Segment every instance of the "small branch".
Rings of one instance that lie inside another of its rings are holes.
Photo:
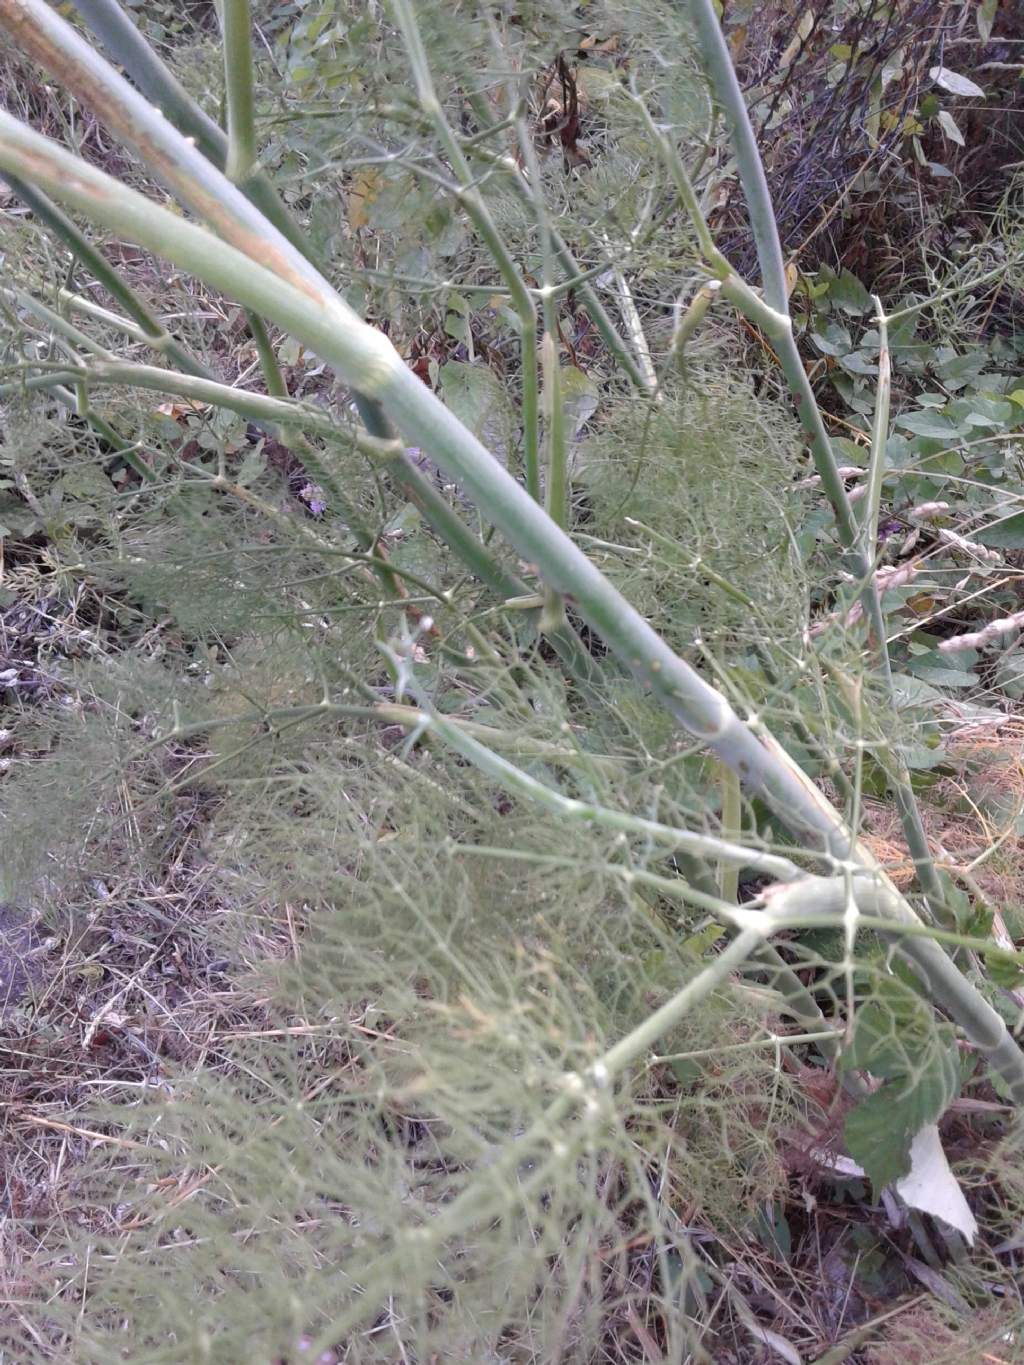
[[[413,5],[409,0],[392,0],[396,21],[401,32],[421,108],[436,133],[458,183],[458,197],[484,242],[510,294],[511,301],[519,319],[522,377],[523,454],[527,488],[536,502],[541,500],[539,441],[539,409],[537,315],[532,296],[487,207],[475,184],[470,167],[449,124],[435,90]]]
[[[767,180],[742,91],[733,66],[713,0],[689,0],[705,66],[711,81],[714,95],[724,114],[731,136],[739,174],[746,200],[760,265],[765,300],[778,313],[788,313],[788,301],[783,256]]]
[[[242,184],[250,178],[257,166],[254,108],[254,86],[251,23],[248,0],[221,0],[228,135],[228,149],[224,170],[229,180],[236,184]]]
[[[101,253],[66,215],[39,189],[16,177],[7,176],[8,184],[40,221],[44,223],[62,239],[74,255],[108,293],[117,300],[142,331],[148,344],[166,357],[169,361],[188,373],[210,377],[210,372],[166,331]],[[87,307],[89,300],[80,300],[78,306]]]
[[[861,527],[861,551],[870,573],[873,573],[877,552],[877,538],[882,484],[885,470],[889,423],[891,384],[891,360],[888,345],[888,324],[880,299],[875,295],[874,301],[879,332],[879,366],[867,482],[867,492]],[[885,639],[879,642],[880,648],[885,648]]]

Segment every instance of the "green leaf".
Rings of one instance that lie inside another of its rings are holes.
[[[990,977],[996,985],[1009,989],[1015,989],[1024,982],[1024,967],[1016,954],[996,948],[985,953],[985,961]]]
[[[979,677],[972,671],[951,666],[947,667],[927,661],[913,660],[907,666],[909,671],[918,677],[941,688],[954,689],[977,686]]]
[[[971,395],[952,404],[950,416],[968,426],[976,427],[1003,428],[1016,421],[1017,417],[1014,407],[1011,403],[985,397],[981,395]]]
[[[792,1255],[792,1233],[784,1212],[784,1204],[767,1204],[759,1209],[751,1224],[751,1230],[755,1238],[774,1257],[789,1261]]]
[[[845,268],[837,275],[824,266],[820,273],[820,278],[829,280],[829,298],[845,312],[852,315],[861,315],[872,310],[873,306],[870,294],[860,280]]]
[[[869,376],[874,376],[878,374],[879,370],[878,364],[868,355],[863,351],[855,351],[839,358],[839,362],[844,369],[856,375]]]
[[[998,4],[998,0],[981,0],[976,13],[976,21],[979,34],[983,42],[987,42],[991,36]]]
[[[1024,547],[1024,513],[1019,513],[1002,519],[995,524],[982,530],[974,537],[984,545],[996,548],[1019,549]]]
[[[918,993],[895,977],[882,977],[873,997],[860,1007],[856,1015],[853,1034],[840,1059],[840,1070],[865,1069],[881,1079],[899,1078],[916,1065],[916,1059],[927,1045],[934,1026],[931,1012]]]
[[[844,1132],[848,1152],[864,1168],[876,1191],[907,1174],[910,1169],[910,1148],[916,1134],[927,1125],[936,1122],[959,1090],[959,1071],[956,1046],[950,1026],[937,1024],[929,1005],[897,976],[882,978],[874,996],[857,1012],[852,1039],[840,1058],[841,1070],[864,1069],[884,1082],[880,1089],[857,1104],[847,1117]]]
[[[858,1103],[848,1116],[844,1126],[844,1137],[848,1152],[864,1169],[876,1192],[907,1174],[910,1169],[910,1149],[914,1138],[921,1129],[940,1118],[957,1092],[959,1075],[954,1052],[948,1047],[944,1053],[935,1052],[917,1072],[887,1082],[877,1091]]]
[[[485,365],[451,361],[440,367],[439,380],[444,400],[449,409],[504,463],[508,463],[514,428],[514,415],[511,402],[504,386],[492,370]]]
[[[916,435],[933,439],[952,440],[958,437],[959,431],[956,425],[948,418],[932,409],[923,409],[918,411],[903,414],[896,418],[896,424]]]
[[[976,381],[989,362],[986,352],[981,349],[968,351],[962,355],[949,348],[941,348],[935,369],[936,373],[948,389],[956,390]]]
[[[576,437],[599,406],[599,387],[595,380],[576,367],[568,366],[562,369],[560,376],[562,397],[567,429],[572,437]]]
[[[1021,700],[1024,696],[1024,659],[1018,654],[1003,655],[998,662],[993,680],[993,685],[1015,700]]]

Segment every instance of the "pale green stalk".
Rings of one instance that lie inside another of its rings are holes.
[[[57,337],[64,343],[63,348],[74,359],[78,358],[75,346],[106,361],[116,362],[116,355],[33,295],[17,288],[0,288],[0,297],[34,314]]]
[[[48,374],[46,387],[51,389],[60,400],[91,426],[96,433],[111,446],[110,456],[124,460],[145,482],[154,482],[158,476],[136,452],[134,443],[129,443],[92,408],[78,370],[63,371],[63,377],[74,386],[71,392]],[[116,361],[116,356],[35,297],[20,290],[0,289],[0,294],[37,315],[63,343],[72,363],[80,359],[73,348],[77,346],[105,360]],[[27,386],[23,381],[7,386],[16,392]]]
[[[554,294],[554,277],[551,226],[544,197],[540,166],[531,135],[523,117],[516,118],[517,136],[532,188],[532,201],[540,239],[542,320],[541,366],[543,381],[542,400],[544,419],[545,459],[545,506],[549,516],[563,529],[569,526],[569,478],[558,339],[557,310]],[[564,619],[564,603],[561,597],[549,590],[545,595],[541,629],[555,627]]]
[[[425,742],[432,738],[431,715],[417,707],[389,702],[376,702],[363,705],[327,701],[298,707],[274,707],[178,725],[158,737],[157,744],[190,739],[219,729],[276,722],[333,717],[374,721],[386,725],[399,725]],[[562,766],[588,768],[610,775],[621,775],[623,761],[621,757],[570,748],[519,732],[449,715],[444,718],[452,727],[491,749],[506,749],[521,758],[543,759]],[[402,577],[415,584],[421,583],[430,598],[437,599],[438,591],[407,571],[402,571]],[[450,603],[441,602],[449,609],[453,610]]]
[[[749,867],[767,876],[788,881],[801,876],[801,871],[787,858],[749,848],[732,840],[683,830],[641,817],[607,808],[596,803],[567,797],[490,750],[462,727],[454,725],[445,717],[427,709],[421,701],[424,732],[434,732],[453,749],[505,789],[582,825],[593,825],[643,837],[698,857],[717,861],[733,868]]]
[[[227,163],[228,140],[222,129],[206,115],[148,43],[116,0],[75,0],[75,6],[85,22],[150,103],[158,108],[174,127],[195,141],[203,155],[222,170]],[[297,250],[309,257],[310,249],[302,231],[287,212],[270,180],[257,166],[242,187],[246,195]]]
[[[507,287],[519,321],[521,354],[522,390],[523,457],[527,489],[535,500],[540,501],[539,416],[537,316],[532,296],[487,207],[475,184],[471,169],[449,124],[436,92],[411,0],[392,0],[396,21],[401,32],[419,101],[424,114],[434,129],[456,177],[458,198],[477,229]]]
[[[686,347],[698,329],[721,288],[721,282],[713,279],[698,290],[684,311],[681,306],[681,299],[677,306],[675,323],[668,354],[668,364],[677,366],[681,370],[685,370],[685,353]]]
[[[84,296],[62,287],[57,292],[58,299],[71,312],[83,313],[90,318],[116,330],[132,341],[140,343],[148,343],[149,338],[142,328],[122,315],[105,308]]]
[[[884,611],[874,574],[876,566],[881,493],[885,472],[891,393],[891,359],[889,350],[887,320],[878,297],[875,301],[880,340],[879,370],[865,505],[859,536],[859,557],[867,576],[864,596],[871,609],[870,620],[876,637],[875,648],[876,659],[894,711],[896,706]],[[883,759],[915,869],[934,913],[948,920],[945,890],[934,863],[924,824],[912,785],[912,776],[901,752],[890,745]]]
[[[464,857],[479,857],[525,863],[537,866],[591,870],[599,869],[602,875],[618,881],[628,890],[639,886],[649,888],[663,898],[715,915],[730,907],[713,892],[702,890],[682,877],[672,877],[652,872],[646,868],[563,855],[540,853],[532,850],[451,842],[446,847]],[[676,850],[677,859],[688,856]]]
[[[767,179],[745,103],[715,8],[714,0],[689,0],[705,66],[711,81],[712,88],[728,127],[745,196],[760,265],[765,301],[778,313],[788,312],[788,295],[783,257]]]
[[[740,783],[737,774],[725,765],[720,765],[719,782],[722,809],[721,822],[723,833],[728,839],[737,839],[742,831],[742,804]],[[738,899],[739,865],[728,866],[723,860],[719,860],[719,887],[722,900],[734,905]]]
[[[733,272],[730,264],[715,245],[695,192],[676,148],[654,122],[644,102],[634,93],[634,100],[692,220],[704,258],[721,281],[721,292],[772,340],[797,406],[798,415],[808,437],[817,471],[835,514],[840,542],[849,555],[861,584],[865,616],[876,638],[880,670],[894,712],[896,705],[889,661],[885,623],[871,562],[864,557],[861,537],[819,405],[797,349],[790,316],[781,245],[762,164],[746,107],[711,0],[691,0],[707,70],[730,127],[764,278],[763,299]],[[934,864],[909,772],[899,754],[893,754],[887,770],[907,843],[930,908],[939,916],[945,913],[945,890]]]
[[[767,1037],[751,1039],[744,1042],[728,1045],[717,1045],[711,1048],[660,1055],[655,1054],[648,1061],[649,1068],[678,1061],[708,1058],[716,1061],[721,1055],[742,1053],[771,1047],[777,1052],[782,1047],[794,1046],[825,1041],[839,1042],[844,1036],[844,1030],[827,1029],[815,1032],[784,1034],[770,1033]]]
[[[642,393],[650,393],[649,382],[590,283],[590,279],[608,269],[606,264],[584,272],[569,246],[552,224],[551,239],[557,260],[570,279],[602,340],[619,368],[636,390]],[[483,161],[494,169],[503,173],[521,200],[532,204],[532,189],[516,162],[510,157],[475,143],[467,148],[469,155]],[[480,98],[470,95],[470,102],[481,123],[487,122],[487,112]],[[496,130],[491,126],[487,128],[488,134]],[[564,281],[560,288],[567,287]]]
[[[221,0],[221,18],[223,37],[228,146],[224,169],[228,179],[237,184],[244,184],[257,168],[253,63],[251,36],[251,19],[248,0]]]
[[[223,171],[228,158],[228,139],[218,125],[206,115],[153,50],[115,0],[78,0],[76,7],[87,24],[121,66],[125,68],[135,85],[168,123],[193,142],[212,166]],[[239,189],[258,210],[257,221],[267,220],[317,272],[317,265],[308,239],[284,206],[273,184],[258,166]],[[51,28],[47,43],[35,51],[36,58],[63,77],[65,61],[72,53],[65,30],[55,36]],[[362,420],[373,435],[387,440],[391,435],[378,410],[357,392],[354,396]],[[160,144],[163,131],[149,123],[149,138]],[[33,9],[34,24],[39,27],[40,13],[38,6]],[[107,89],[111,88],[109,77],[120,78],[105,64],[108,76]],[[180,183],[177,191],[185,202],[190,202]],[[131,141],[130,133],[126,133],[122,123],[122,136]],[[80,62],[71,68],[81,75]],[[0,5],[0,22],[6,22],[3,11]],[[426,502],[426,494],[420,489],[420,499]],[[415,479],[419,472],[412,469],[410,477]]]
[[[426,449],[454,480],[461,482],[482,513],[554,589],[571,595],[583,618],[680,723],[739,773],[751,790],[763,794],[796,833],[844,865],[848,859],[870,868],[875,864],[839,816],[757,721],[743,723],[722,696],[672,650],[505,469],[408,369],[389,341],[359,318],[337,295],[315,292],[260,265],[204,229],[159,207],[8,116],[0,113],[0,168],[31,179],[82,213],[140,243],[277,322],[391,415],[406,441]],[[945,993],[959,996],[965,1017],[973,1017],[975,990],[950,962],[951,977],[935,976]],[[897,896],[901,911],[913,920],[913,910]]]
[[[359,428],[345,425],[318,406],[238,388],[211,379],[182,374],[156,367],[115,360],[90,363],[81,370],[67,370],[38,376],[38,381],[12,382],[0,386],[0,396],[7,396],[24,387],[48,387],[51,382],[71,383],[83,382],[87,385],[122,385],[173,394],[190,401],[229,409],[255,422],[303,427],[339,444],[356,448],[377,462],[386,462],[404,455],[404,447],[399,440],[379,440]]]
[[[224,170],[227,180],[243,186],[257,166],[251,21],[248,0],[221,0],[228,135],[228,147]],[[373,547],[374,537],[365,527],[350,500],[322,469],[316,451],[298,434],[284,432],[286,444],[299,446],[298,453],[313,476],[322,480],[342,506],[345,517],[365,550]],[[265,324],[257,314],[248,309],[246,316],[268,392],[273,397],[286,398],[289,393]],[[383,584],[394,594],[398,593],[397,582],[391,574],[380,571]]]
[[[56,384],[51,390],[55,397],[70,410],[75,412],[111,447],[108,458],[122,461],[135,471],[145,483],[158,482],[158,475],[136,452],[136,443],[126,443],[124,437],[111,427],[104,418],[92,409],[83,386],[76,384],[73,392]]]
[[[871,439],[870,458],[861,532],[862,555],[870,571],[874,569],[877,553],[878,526],[882,486],[885,470],[891,395],[891,361],[889,349],[887,320],[879,297],[873,296],[880,339],[879,350],[879,369]]]

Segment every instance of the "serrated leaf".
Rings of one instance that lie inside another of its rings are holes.
[[[939,1118],[959,1089],[959,1074],[952,1032],[947,1025],[938,1024],[928,1004],[913,988],[897,976],[882,978],[872,998],[857,1011],[852,1038],[840,1057],[841,1070],[862,1069],[884,1082],[880,1089],[862,1101],[849,1113],[844,1130],[848,1153],[863,1167],[877,1191],[910,1172],[912,1143],[921,1129]]]
[[[936,1033],[931,1011],[916,992],[896,977],[885,977],[880,982],[874,996],[857,1010],[851,1040],[844,1049],[840,1061],[841,1070],[863,1069],[882,1079],[897,1078],[915,1069],[919,1060],[927,1051]]]
[[[929,74],[931,79],[943,89],[955,95],[963,97],[985,97],[985,91],[969,78],[944,66],[936,66],[931,68]]]
[[[844,1128],[844,1138],[848,1152],[864,1169],[876,1192],[911,1173],[911,1149],[917,1135],[928,1125],[937,1122],[957,1093],[959,1074],[952,1046],[932,1048],[914,1071],[886,1081],[880,1089],[859,1102],[848,1114]]]

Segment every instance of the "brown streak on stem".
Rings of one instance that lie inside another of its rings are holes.
[[[18,0],[0,0],[0,27],[6,28],[20,49],[35,60],[84,105],[92,109],[99,119],[122,141],[135,148],[145,165],[158,174],[168,186],[227,241],[322,306],[325,301],[323,296],[271,241],[241,224],[230,211],[225,209],[216,195],[207,192],[188,169],[154,142],[135,122],[116,92],[107,89],[70,57],[38,27]]]

